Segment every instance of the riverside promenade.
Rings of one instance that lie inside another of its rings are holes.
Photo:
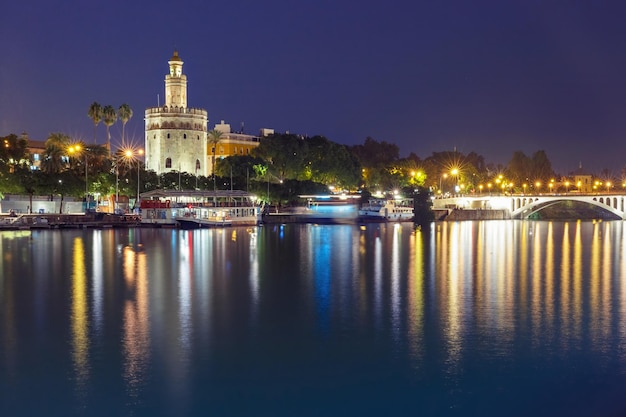
[[[110,228],[114,227],[121,228],[136,227],[141,225],[140,217],[135,215],[115,215],[104,213],[78,214],[55,214],[47,213],[45,214],[36,214],[0,215],[0,230],[20,230],[43,229],[72,229],[95,228]]]

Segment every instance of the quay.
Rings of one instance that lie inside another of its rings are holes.
[[[113,228],[122,228],[137,227],[141,225],[139,216],[133,215],[116,215],[104,213],[74,214],[55,214],[48,213],[44,214],[32,214],[0,215],[0,230],[21,230],[44,229],[58,229]]]

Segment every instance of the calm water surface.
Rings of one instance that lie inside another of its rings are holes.
[[[179,415],[242,416],[626,416],[626,223],[493,221],[437,223],[430,230],[416,231],[409,225],[328,226],[296,225],[187,231],[149,229],[0,232],[0,416],[162,416]]]

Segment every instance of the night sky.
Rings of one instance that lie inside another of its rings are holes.
[[[302,0],[153,1],[111,0],[107,2],[30,0],[3,2],[0,12],[0,136],[27,131],[31,139],[45,140],[50,132],[64,132],[77,139],[93,141],[93,125],[86,112],[93,101],[106,105],[130,104],[135,114],[125,129],[135,143],[143,143],[143,115],[145,108],[162,104],[167,63],[175,48],[179,51],[188,80],[188,105],[208,110],[210,128],[221,120],[254,135],[264,126],[282,132],[325,136],[336,143],[360,144],[368,137],[397,144],[403,157],[413,152],[424,159],[436,151],[478,152],[490,162],[506,164],[516,149],[528,154],[544,149],[557,172],[565,175],[580,165],[595,174],[606,167],[617,175],[626,162],[626,3],[597,1],[469,0],[442,1]],[[121,122],[112,127],[114,146],[121,135]],[[98,142],[105,143],[104,124],[98,127]]]

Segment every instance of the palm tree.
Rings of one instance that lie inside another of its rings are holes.
[[[93,102],[89,108],[88,113],[88,117],[92,119],[94,124],[94,144],[96,143],[96,139],[97,125],[102,121],[103,115],[103,110],[100,104],[96,102]]]
[[[213,129],[208,132],[208,144],[212,146],[212,171],[213,175],[215,175],[215,171],[216,149],[217,145],[223,138],[223,134],[220,130]]]
[[[215,129],[213,129],[208,132],[208,142],[212,147],[212,169],[214,188],[214,193],[216,190],[215,164],[216,156],[216,149],[217,145],[222,139],[222,132]],[[213,200],[214,206],[216,203],[216,198],[214,194]]]
[[[128,104],[124,103],[118,108],[118,113],[117,113],[119,118],[122,122],[122,143],[125,143],[125,125],[130,119],[133,115],[133,111],[132,110]]]
[[[110,128],[117,120],[117,114],[115,110],[111,105],[108,105],[103,108],[103,121],[107,128],[107,148],[110,155],[111,148],[110,139]]]
[[[45,149],[41,166],[43,172],[47,174],[58,174],[63,170],[64,166],[63,158],[66,154],[67,148],[71,139],[66,135],[61,133],[52,133],[45,142]]]

